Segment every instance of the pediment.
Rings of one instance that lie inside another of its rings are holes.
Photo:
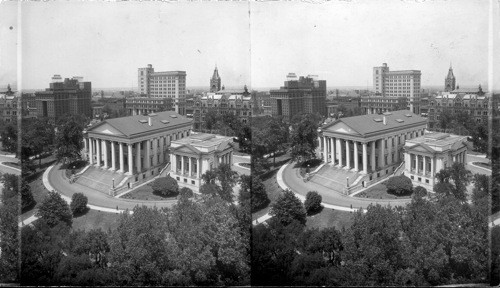
[[[195,154],[200,154],[200,151],[190,145],[184,145],[174,148],[171,149],[173,153],[174,152],[178,153]]]
[[[432,153],[435,151],[430,148],[425,147],[419,144],[416,145],[411,147],[407,150],[414,152],[431,153]]]
[[[353,135],[360,135],[360,134],[349,126],[342,122],[338,122],[324,129],[325,132],[332,132],[344,134]]]
[[[120,131],[109,124],[107,123],[103,123],[103,124],[96,127],[95,127],[88,132],[90,132],[102,134],[117,136],[125,136],[124,134],[120,132]]]

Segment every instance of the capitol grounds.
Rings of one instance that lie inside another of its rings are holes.
[[[21,216],[21,221],[20,226],[28,225],[37,219],[35,215],[38,208],[50,189],[58,192],[69,202],[73,193],[82,192],[88,199],[88,211],[84,214],[73,218],[72,230],[88,230],[101,228],[105,231],[116,228],[121,213],[128,209],[130,211],[137,205],[144,205],[150,207],[170,207],[176,203],[176,198],[167,198],[153,193],[151,187],[145,184],[134,189],[113,197],[106,194],[78,184],[79,183],[69,184],[69,178],[73,172],[77,173],[87,165],[82,161],[78,161],[69,165],[56,164],[55,155],[45,155],[41,160],[41,165],[38,167],[38,159],[32,162],[36,167],[35,172],[26,179],[29,183],[35,202],[33,206],[25,210]],[[249,155],[239,152],[235,149],[233,156],[233,164],[232,169],[241,175],[250,175],[250,169],[248,168],[250,161]],[[233,189],[236,199],[240,186],[237,184]]]
[[[318,213],[307,217],[306,228],[321,228],[333,227],[340,229],[349,227],[352,223],[354,215],[353,211],[360,208],[365,209],[371,204],[376,204],[396,206],[405,205],[411,201],[411,195],[398,196],[387,193],[386,187],[384,183],[389,178],[386,178],[366,189],[348,196],[311,181],[305,182],[302,177],[305,173],[306,168],[297,166],[295,162],[290,162],[290,156],[288,152],[276,157],[276,164],[271,168],[269,172],[264,174],[262,178],[270,202],[266,207],[252,214],[252,220],[254,225],[262,222],[270,218],[269,212],[272,206],[283,192],[283,184],[303,200],[308,191],[317,191],[322,197],[323,209]],[[489,160],[483,155],[473,152],[469,149],[467,153],[467,162],[466,169],[471,171],[474,174],[478,173],[480,174],[491,175],[491,169],[485,168],[489,165]],[[321,165],[321,160],[312,160],[309,169],[312,171]],[[474,183],[470,183],[467,188],[468,194],[470,197]],[[270,159],[270,163],[274,162]]]

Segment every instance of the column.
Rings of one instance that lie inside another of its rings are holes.
[[[359,159],[358,152],[358,144],[355,140],[353,143],[354,143],[354,167],[355,171],[359,171],[358,160]]]
[[[335,165],[335,149],[334,138],[332,137],[330,138],[331,154],[331,161],[332,165]]]
[[[419,155],[415,155],[416,163],[416,174],[420,173],[419,172]]]
[[[133,163],[132,156],[133,156],[132,153],[132,144],[127,144],[128,148],[128,162],[129,172],[127,172],[131,175],[133,175],[133,165],[132,161]]]
[[[336,140],[337,148],[337,150],[339,154],[338,157],[339,163],[339,167],[342,167],[343,166],[342,159],[343,155],[342,154],[342,150],[341,141],[338,137]]]
[[[434,171],[434,157],[431,156],[430,158],[431,166],[430,176],[433,180],[435,176]]]
[[[427,170],[426,165],[426,156],[423,156],[423,173],[425,177],[425,175]]]
[[[136,145],[136,165],[138,173],[140,173],[142,171],[141,156],[141,142],[137,142]]]
[[[376,170],[376,166],[375,159],[376,161],[375,154],[376,156],[375,143],[377,142],[373,141],[370,143],[371,149],[371,168],[372,172],[375,172]]]
[[[197,172],[197,178],[199,179],[201,178],[202,164],[202,159],[200,158],[201,159],[197,159],[198,163]]]
[[[389,165],[392,164],[392,139],[394,138],[390,137],[387,139],[388,143],[388,163]]]
[[[165,160],[164,157],[165,157],[164,153],[165,143],[164,145],[165,141],[165,140],[164,136],[161,136],[160,139],[160,158],[162,163],[166,161]]]
[[[96,139],[97,155],[97,166],[99,167],[101,164],[101,141],[100,139]]]
[[[88,139],[87,138],[83,138],[84,146],[84,150],[87,154],[87,158],[89,154],[88,153],[88,147],[87,143]]]
[[[158,164],[158,146],[159,140],[158,138],[154,138],[153,141],[153,166],[159,165]]]
[[[124,173],[122,172],[126,171],[124,169],[124,157],[123,144],[120,142],[118,142],[119,148],[120,167],[119,173],[120,172]]]
[[[181,175],[184,174],[184,166],[185,168],[184,161],[184,156],[180,156],[181,158]]]
[[[362,155],[363,167],[363,171],[366,175],[367,173],[368,161],[367,156],[367,143],[362,143],[363,157]]]
[[[113,141],[110,142],[111,146],[111,157],[112,162],[111,164],[113,172],[115,169],[116,171],[116,156],[115,145]]]
[[[385,139],[381,139],[380,141],[379,154],[379,164],[381,168],[384,167],[385,167],[385,161],[384,157],[385,147]]]
[[[177,155],[171,154],[170,153],[170,157],[171,169],[172,173],[175,174],[177,173]]]
[[[89,161],[90,165],[92,165],[94,161],[93,160],[93,139],[91,138],[89,138]]]
[[[325,136],[323,136],[323,148],[324,160],[326,164],[328,161],[328,152],[327,141],[327,137]]]
[[[145,159],[146,157],[145,165],[145,169],[149,169],[151,166],[150,158],[151,142],[150,140],[146,140],[146,154]]]
[[[189,177],[191,177],[192,173],[192,161],[191,157],[188,157],[188,165]]]
[[[346,148],[345,146],[346,156],[346,168],[348,169],[352,168],[350,166],[350,149],[349,140],[345,140],[345,144]]]
[[[108,156],[107,149],[108,151],[107,146],[107,140],[103,140],[102,143],[103,141],[103,149],[104,159],[104,163],[103,168],[108,168]]]

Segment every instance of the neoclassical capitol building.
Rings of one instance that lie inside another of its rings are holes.
[[[325,162],[334,167],[349,171],[357,182],[348,184],[346,193],[352,193],[353,185],[366,186],[395,171],[404,159],[403,154],[403,147],[406,141],[423,135],[427,124],[427,119],[419,116],[407,110],[402,110],[383,113],[379,115],[366,115],[343,118],[338,119],[320,128],[318,152]]]
[[[168,148],[171,142],[189,136],[191,131],[192,120],[184,117],[172,111],[167,111],[145,116],[132,116],[105,120],[87,129],[84,134],[84,159],[88,160],[91,166],[99,169],[100,175],[107,175],[113,178],[112,188],[121,187],[131,188],[159,174],[167,165],[169,158]],[[107,182],[101,185],[109,185]],[[95,180],[99,182],[100,178]]]

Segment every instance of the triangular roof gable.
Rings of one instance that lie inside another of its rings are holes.
[[[415,145],[408,148],[408,150],[410,150],[418,152],[427,152],[434,153],[435,151],[427,145],[426,145],[422,143],[419,143]]]
[[[89,132],[97,133],[102,134],[106,134],[116,136],[126,136],[126,135],[116,128],[110,124],[104,121],[103,121],[90,128],[88,131]]]
[[[190,153],[201,154],[201,152],[197,149],[191,145],[187,144],[183,144],[183,145],[173,148],[171,148],[172,152],[179,152]]]
[[[328,132],[332,132],[345,134],[354,135],[360,135],[360,133],[359,133],[345,123],[340,120],[338,120],[323,126],[322,130]]]

